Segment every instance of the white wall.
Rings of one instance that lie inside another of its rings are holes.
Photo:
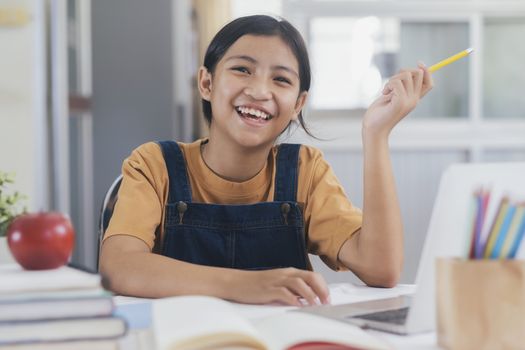
[[[232,0],[231,3],[232,18],[250,15],[259,14],[282,15],[282,1],[280,0],[249,1],[243,0]]]
[[[0,17],[6,19],[5,13],[9,13],[19,18],[19,22],[12,25],[0,22],[0,45],[1,49],[0,60],[0,170],[15,173],[16,181],[14,188],[28,197],[27,204],[29,210],[38,209],[42,204],[42,190],[39,185],[39,177],[40,159],[38,146],[42,140],[41,133],[36,129],[40,126],[35,119],[40,115],[39,108],[42,91],[38,89],[42,72],[37,72],[34,59],[39,56],[39,44],[37,40],[39,36],[39,1],[27,0],[0,0],[0,11],[4,15]]]

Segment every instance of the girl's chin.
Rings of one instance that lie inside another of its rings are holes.
[[[261,137],[263,135],[251,135],[247,134],[249,135],[238,135],[241,136],[237,138],[237,143],[242,146],[248,148],[255,148],[264,147],[269,145],[273,145],[274,141],[275,140]]]

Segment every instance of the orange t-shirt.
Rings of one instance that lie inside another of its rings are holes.
[[[360,209],[352,205],[331,168],[318,149],[303,145],[299,151],[297,203],[302,204],[308,252],[319,256],[331,268],[335,270],[346,269],[337,259],[339,251],[345,241],[362,226],[362,214]],[[152,142],[139,146],[123,163],[122,170],[123,178],[114,212],[103,240],[112,236],[121,234],[134,236],[142,240],[155,252],[159,252],[163,237],[163,225],[169,189],[167,169],[160,146],[156,143]],[[234,182],[223,179],[206,166],[201,156],[200,145],[206,140],[198,140],[190,144],[179,143],[186,162],[193,202],[223,204],[248,204],[273,200],[275,184],[277,146],[273,148],[263,169],[251,179],[243,182]]]

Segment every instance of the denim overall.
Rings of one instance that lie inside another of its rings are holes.
[[[277,165],[274,201],[243,205],[230,205],[193,203],[184,157],[177,143],[173,141],[159,141],[167,167],[169,178],[169,192],[165,215],[164,238],[162,249],[163,255],[195,264],[251,270],[259,270],[286,267],[293,267],[308,270],[303,219],[301,210],[296,200],[298,173],[298,157],[300,145],[292,144],[283,144],[279,146],[277,157]]]

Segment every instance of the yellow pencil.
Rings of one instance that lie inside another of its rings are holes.
[[[449,64],[466,56],[470,54],[473,50],[473,48],[469,48],[456,54],[437,63],[428,68],[430,72],[434,72]]]

